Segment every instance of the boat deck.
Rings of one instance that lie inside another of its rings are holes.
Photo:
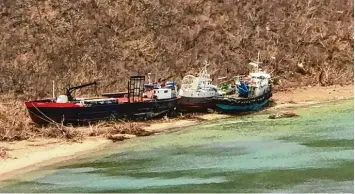
[[[227,95],[218,97],[219,98],[227,98],[240,99],[246,99],[248,98],[237,96],[239,95],[233,95],[235,94],[231,95]]]
[[[122,97],[118,98],[77,98],[73,101],[88,103],[121,103],[128,103],[129,101],[128,97]],[[152,101],[152,99],[150,98],[144,98],[143,97],[142,102]]]

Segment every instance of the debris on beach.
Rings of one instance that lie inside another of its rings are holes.
[[[287,118],[298,117],[300,116],[293,112],[282,112],[280,113],[276,113],[269,115],[270,116],[267,118],[272,119]]]
[[[187,113],[185,114],[180,114],[180,117],[177,119],[184,120],[182,119],[190,120],[203,121],[207,120],[201,117],[203,114],[195,113]]]
[[[9,156],[7,152],[9,150],[6,148],[0,147],[0,157],[1,159],[5,159],[9,158]]]
[[[106,132],[106,137],[111,140],[116,141],[123,141],[124,139],[128,139],[133,138],[139,136],[148,136],[154,134],[154,132],[147,131],[142,128],[140,124],[134,123],[125,123],[119,124],[113,123],[110,125],[111,124],[106,124],[109,129]]]
[[[112,140],[114,142],[118,141],[122,141],[126,139],[130,139],[136,137],[136,135],[128,134],[116,134],[108,136],[108,139]]]

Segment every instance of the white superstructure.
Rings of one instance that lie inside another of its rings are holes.
[[[259,68],[259,64],[262,64],[262,62],[259,62],[259,53],[258,56],[258,61],[249,63],[250,66],[252,66],[252,69],[248,76],[244,77],[245,76],[236,76],[235,83],[237,87],[237,88],[241,87],[241,83],[245,83],[248,89],[248,97],[256,97],[262,95],[270,90],[270,82],[271,76],[267,72],[260,69]],[[236,90],[237,94],[240,90]]]
[[[158,100],[176,98],[177,96],[177,90],[176,86],[174,82],[167,82],[164,84],[156,84],[149,82],[148,84],[145,84],[145,91],[143,95],[143,97],[150,98]],[[148,80],[150,81],[150,79]]]
[[[208,74],[207,69],[208,63],[206,62],[204,67],[202,69],[198,76],[199,77],[196,77],[192,75],[188,75],[184,77],[182,81],[181,88],[179,91],[179,95],[182,97],[197,98],[207,98],[212,97],[218,95],[217,88],[217,87],[212,84],[212,79],[210,78],[210,74]]]

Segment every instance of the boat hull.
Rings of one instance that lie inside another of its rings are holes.
[[[171,99],[161,100],[130,103],[95,104],[85,105],[83,106],[77,103],[60,103],[48,102],[34,101],[25,103],[31,118],[37,124],[59,123],[72,124],[81,124],[106,120],[129,119],[150,119],[167,114],[173,114],[177,104],[177,98]]]
[[[252,98],[248,98],[242,99],[232,98],[218,97],[214,98],[215,103],[216,105],[216,109],[220,111],[221,112],[238,113],[242,113],[247,112],[260,110],[263,107],[268,103],[270,98],[272,97],[272,92],[268,92],[260,96]]]
[[[207,110],[208,108],[213,109],[215,108],[215,104],[213,98],[214,97],[195,98],[197,97],[183,97],[183,96],[178,99],[178,106],[180,110],[187,110],[194,111],[203,110]]]

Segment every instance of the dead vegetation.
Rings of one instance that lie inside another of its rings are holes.
[[[104,122],[99,123],[90,126],[90,131],[89,136],[102,136],[109,137],[113,135],[120,134],[128,134],[138,136],[148,136],[154,133],[152,133],[145,130],[142,127],[143,124],[139,123],[131,122],[108,122],[104,121]]]
[[[102,122],[84,127],[80,131],[80,127],[66,126],[59,123],[53,124],[46,126],[39,126],[34,124],[29,117],[28,113],[22,101],[10,99],[9,96],[1,96],[2,101],[0,104],[0,141],[16,141],[36,138],[37,137],[43,137],[64,139],[77,142],[81,142],[85,136],[101,136],[109,138],[114,135],[121,134],[128,134],[138,136],[147,136],[152,134],[152,132],[145,131],[142,127],[143,123],[126,122],[122,121],[114,122]]]
[[[46,137],[55,138],[70,139],[74,141],[81,141],[82,135],[75,128],[61,125],[59,124],[55,124],[44,127],[36,126],[31,120],[26,109],[26,108],[21,100],[16,100],[12,99],[10,95],[1,95],[0,98],[1,99],[0,106],[0,141],[10,141],[23,140],[30,139],[36,137]]]
[[[2,99],[3,100],[0,104],[0,141],[7,141],[22,140],[30,138],[33,134],[33,132],[34,128],[29,119],[26,115],[27,111],[23,104],[19,103],[19,101],[9,100],[6,103],[3,97]]]
[[[247,0],[234,1],[230,0],[211,1],[207,0],[155,0],[123,1],[95,0],[62,1],[48,0],[41,1],[31,0],[4,0],[0,5],[0,47],[1,51],[0,58],[0,140],[9,141],[27,139],[37,135],[48,137],[72,138],[82,136],[75,129],[58,125],[45,128],[40,128],[31,124],[22,101],[52,95],[51,81],[55,80],[57,95],[68,85],[74,85],[99,79],[99,88],[89,88],[78,91],[83,95],[91,95],[124,90],[126,86],[126,82],[131,72],[142,74],[150,72],[159,74],[161,79],[174,79],[179,82],[185,74],[195,74],[203,61],[208,59],[210,64],[209,68],[213,78],[233,75],[246,72],[246,64],[255,58],[259,50],[265,67],[280,84],[277,90],[283,90],[287,87],[294,87],[319,84],[324,85],[353,83],[353,28],[353,16],[354,2],[342,0],[273,0],[269,1]],[[112,131],[107,133],[144,133],[136,126],[129,124],[122,126],[111,124]],[[92,134],[100,135],[101,131],[97,131]]]
[[[276,0],[268,1],[246,0],[235,1],[227,0],[218,1],[198,0],[177,1],[173,0],[146,0],[138,1],[124,0],[120,1],[100,0],[57,1],[53,0],[38,1],[32,0],[5,0],[0,5],[1,60],[0,65],[0,92],[7,93],[23,94],[27,97],[41,97],[51,95],[51,81],[55,79],[57,88],[61,91],[67,86],[101,79],[101,85],[96,92],[95,88],[81,91],[82,93],[91,94],[121,90],[126,87],[127,76],[133,71],[138,73],[159,72],[161,79],[174,79],[178,82],[184,75],[195,73],[205,59],[211,63],[210,70],[214,78],[221,76],[229,76],[245,72],[246,63],[256,58],[257,51],[261,51],[261,55],[266,68],[277,78],[281,80],[282,85],[307,85],[320,84],[325,85],[353,83],[353,1],[337,0],[324,1],[320,0]]]
[[[9,141],[24,140],[33,138],[38,137],[45,137],[54,138],[69,139],[75,141],[82,141],[82,135],[73,127],[64,126],[59,124],[55,124],[51,125],[45,127],[37,126],[32,122],[27,114],[27,111],[24,105],[19,101],[12,100],[10,103],[0,103],[0,141]]]
[[[205,121],[206,119],[199,117],[205,113],[182,113],[176,118],[179,120],[186,120],[184,119],[192,120],[201,121]]]

